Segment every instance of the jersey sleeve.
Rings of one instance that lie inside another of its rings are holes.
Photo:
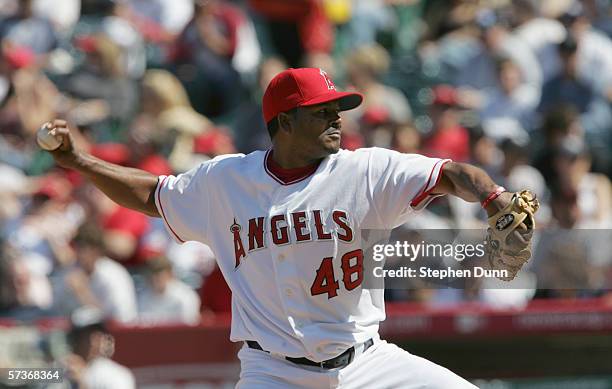
[[[210,212],[209,189],[207,183],[207,174],[211,164],[205,163],[193,169],[177,176],[159,176],[158,183],[155,193],[155,202],[158,210],[170,235],[179,243],[183,243],[187,241],[199,241],[205,243],[208,235],[209,216]]]
[[[445,163],[451,161],[447,159],[431,158],[416,154],[405,154],[390,150],[374,148],[370,155],[368,174],[371,200],[382,225],[394,228],[406,222],[408,216],[412,211],[422,209],[434,198],[441,195],[431,194],[442,176],[441,171]]]

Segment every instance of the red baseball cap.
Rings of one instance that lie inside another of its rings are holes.
[[[91,53],[96,51],[98,43],[96,37],[92,35],[82,35],[84,36],[79,36],[74,39],[74,46],[79,49],[86,53]]]
[[[28,47],[22,46],[12,46],[4,49],[3,54],[5,60],[11,67],[15,69],[19,69],[27,67],[35,63],[36,59],[36,56],[33,50]]]
[[[442,84],[434,87],[433,90],[433,100],[432,104],[436,105],[455,106],[458,104],[457,96],[457,92],[455,88],[449,85]]]
[[[267,124],[280,113],[285,112],[297,107],[310,106],[337,100],[339,100],[341,111],[353,109],[360,105],[363,100],[363,95],[355,92],[338,92],[334,83],[324,70],[316,68],[290,68],[280,73],[271,80],[263,96],[263,115]]]

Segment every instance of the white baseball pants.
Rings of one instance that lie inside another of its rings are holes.
[[[477,387],[447,369],[418,356],[413,355],[395,345],[382,340],[375,339],[375,344],[363,353],[355,357],[354,361],[345,368],[328,370],[316,367],[298,365],[277,356],[245,346],[239,351],[238,356],[241,362],[241,370],[240,379],[236,387],[238,389],[285,389],[292,388],[315,389],[339,388],[344,389],[393,389],[397,388],[408,389],[459,389],[468,388],[472,389]]]

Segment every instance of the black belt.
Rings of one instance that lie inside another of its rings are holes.
[[[286,360],[296,364],[321,367],[325,369],[342,368],[349,365],[353,361],[355,354],[355,347],[350,347],[346,351],[334,358],[321,362],[317,362],[304,358],[285,357]],[[263,351],[268,353],[270,352],[265,350],[255,341],[246,341],[247,346],[252,349]],[[368,339],[364,344],[363,353],[374,344],[373,339]]]

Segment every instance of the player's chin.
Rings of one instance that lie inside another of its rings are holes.
[[[337,153],[340,149],[341,145],[340,138],[332,140],[327,140],[323,143],[323,147],[325,151],[329,154],[333,154]]]

